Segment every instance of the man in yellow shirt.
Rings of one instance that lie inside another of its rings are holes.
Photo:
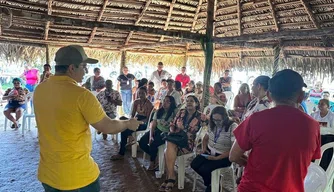
[[[87,72],[87,63],[97,63],[98,61],[94,59],[88,58],[81,46],[71,45],[59,49],[56,54],[55,60],[56,64],[55,69],[55,75],[37,87],[34,94],[34,106],[39,137],[40,151],[40,159],[38,171],[38,178],[41,182],[46,192],[78,191],[83,192],[100,192],[99,177],[100,172],[98,166],[94,161],[90,155],[92,148],[91,132],[89,126],[91,125],[100,132],[114,134],[122,131],[126,129],[136,130],[140,122],[134,119],[128,121],[112,120],[107,117],[100,104],[92,93],[76,84],[83,81],[83,77]]]

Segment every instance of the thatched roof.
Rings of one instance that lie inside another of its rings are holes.
[[[67,44],[80,44],[87,47],[92,47],[115,51],[126,50],[132,53],[163,53],[183,56],[187,55],[193,65],[203,66],[203,53],[201,49],[200,42],[206,29],[207,0],[53,0],[0,0],[1,20],[0,42],[21,42],[59,46]],[[299,68],[317,68],[313,64],[332,65],[334,53],[333,43],[334,39],[334,0],[216,0],[214,14],[215,20],[214,27],[215,55],[214,66],[217,68],[230,66],[243,67],[244,65],[268,68],[273,61],[273,45],[280,44],[282,48],[280,62],[289,66],[304,64]],[[72,18],[72,20],[66,20],[59,17]]]

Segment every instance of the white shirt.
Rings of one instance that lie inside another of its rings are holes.
[[[181,100],[181,95],[178,91],[174,90],[168,95],[171,96],[175,99],[176,106],[179,106],[180,105],[182,101]],[[162,103],[164,99],[167,95],[169,91],[168,90],[164,92],[164,93],[161,97],[161,98]]]
[[[156,90],[159,90],[161,85],[161,81],[162,79],[166,79],[166,80],[172,77],[172,75],[166,71],[164,70],[161,71],[161,75],[159,77],[159,74],[157,70],[153,72],[149,80],[154,83],[154,86]]]
[[[328,111],[327,115],[325,117],[321,117],[320,115],[320,111],[316,111],[316,112],[311,113],[311,116],[320,123],[326,123],[327,125],[327,126],[322,124],[321,126],[324,127],[329,127],[334,128],[334,113],[330,111]]]
[[[257,98],[253,99],[248,105],[242,117],[242,121],[244,120],[253,114],[253,113],[265,110],[265,109],[269,109],[271,105],[270,105],[271,103],[268,98],[267,95],[260,100]]]

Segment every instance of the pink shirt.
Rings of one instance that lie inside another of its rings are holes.
[[[38,70],[36,69],[33,69],[29,70],[24,73],[26,80],[26,84],[34,85],[37,84],[38,78]]]
[[[320,128],[318,122],[314,120],[309,116],[298,109],[287,106],[277,106],[277,107],[254,113],[239,125],[234,132],[235,137],[240,147],[245,151],[251,150],[244,173],[242,177],[241,182],[238,187],[239,192],[302,192],[304,191],[304,179],[307,173],[307,169],[312,160],[321,158],[320,139]]]

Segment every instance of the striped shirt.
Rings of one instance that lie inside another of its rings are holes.
[[[230,125],[229,130],[226,133],[225,128],[223,127],[223,130],[219,133],[219,129],[217,130],[217,128],[215,128],[213,131],[210,129],[208,130],[208,136],[209,136],[208,148],[211,150],[211,155],[214,150],[215,153],[218,153],[221,154],[230,151],[231,148],[232,148],[232,145],[234,141],[234,135],[233,135],[233,132],[236,129],[237,126],[239,126],[236,123],[234,123]],[[218,135],[218,133],[219,133],[219,136],[215,143],[215,134],[217,134]]]

